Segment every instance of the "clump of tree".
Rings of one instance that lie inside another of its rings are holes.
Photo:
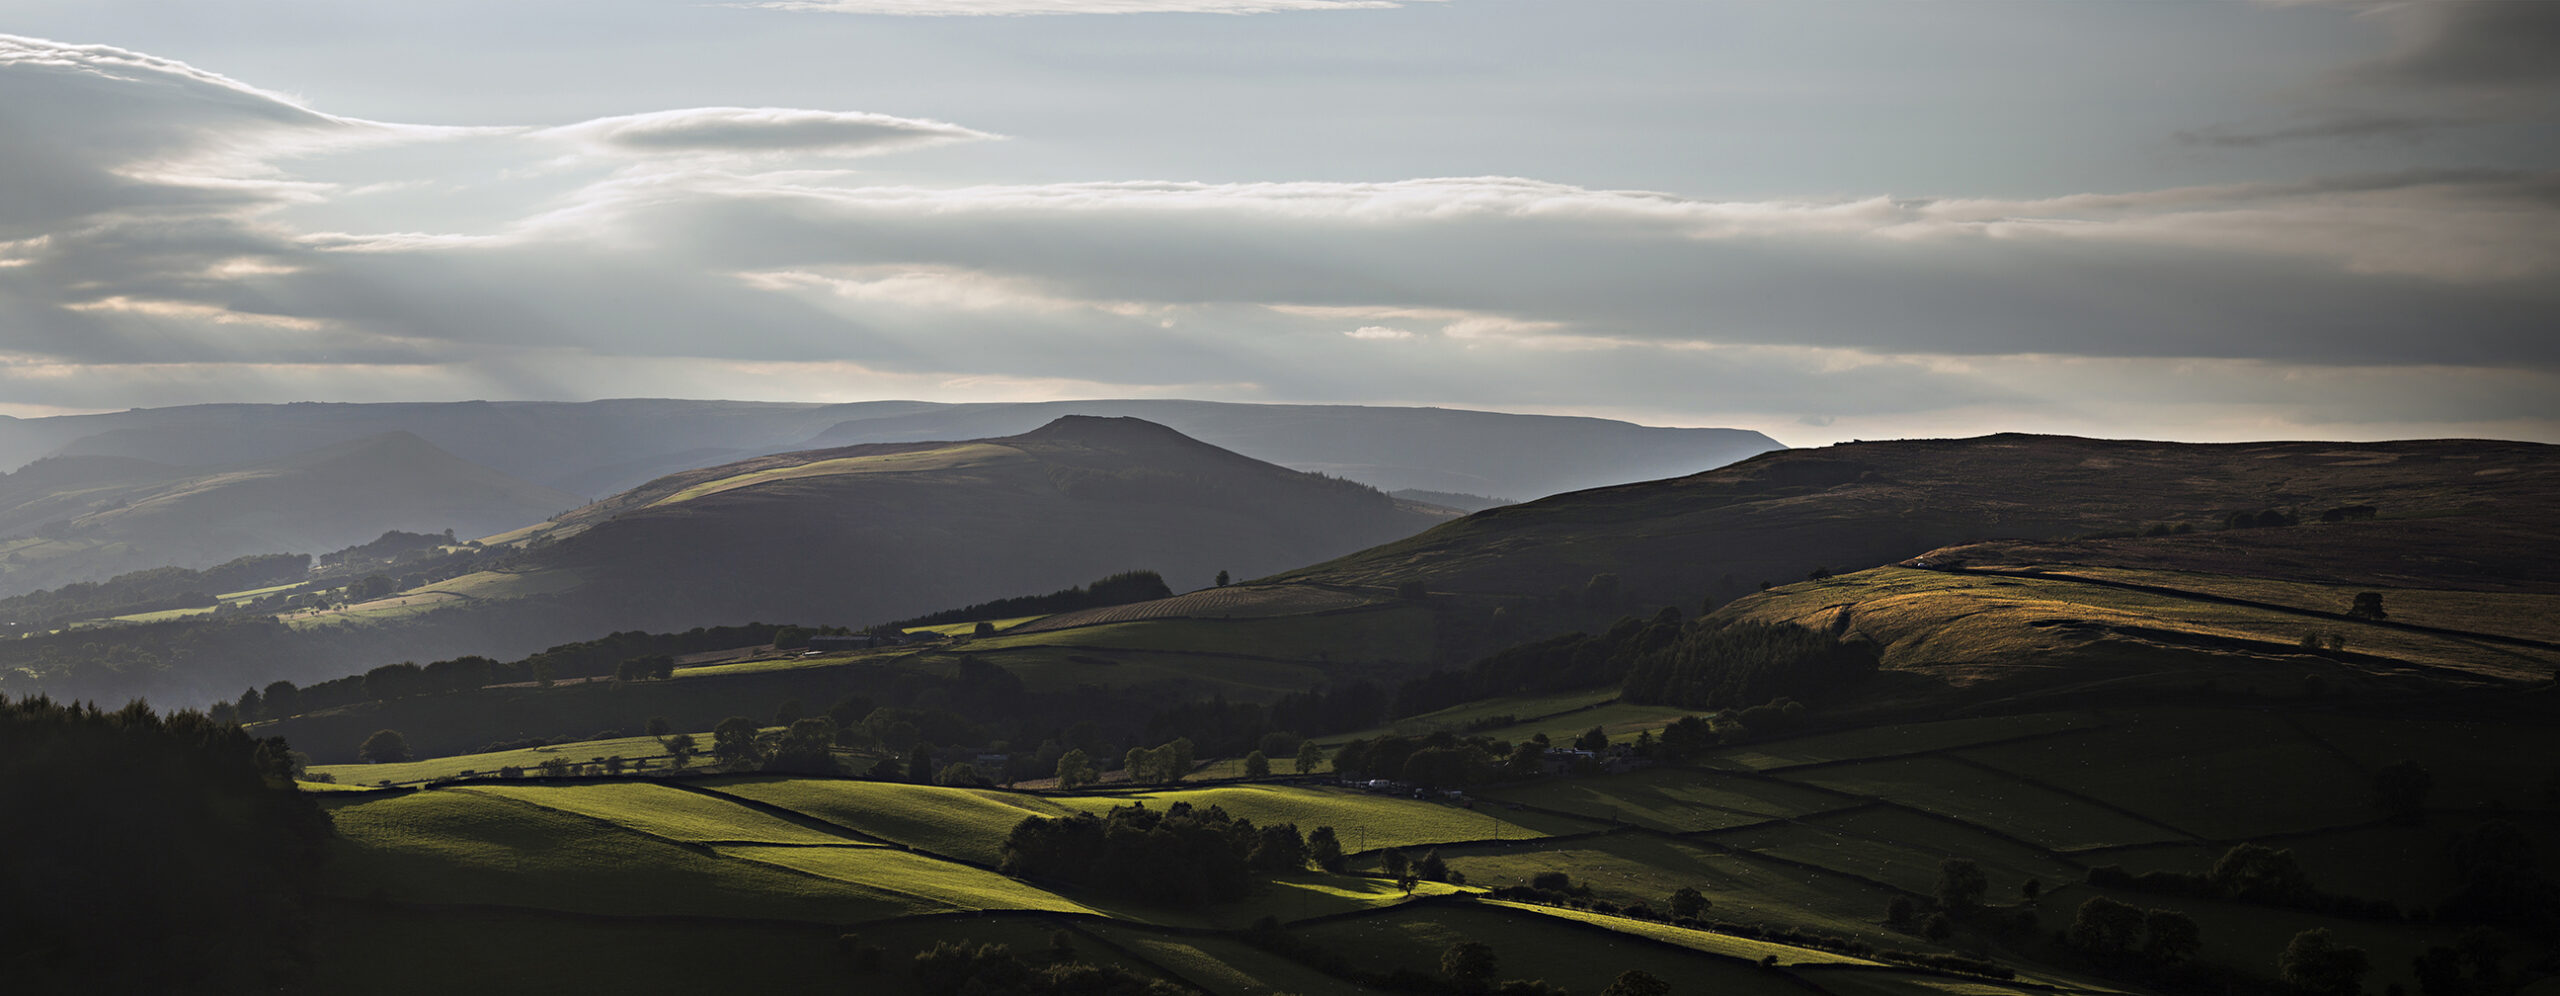
[[[1197,764],[1194,754],[1194,744],[1187,738],[1178,738],[1153,748],[1131,747],[1124,756],[1123,765],[1129,780],[1134,783],[1157,784],[1178,782],[1192,771]]]
[[[1335,770],[1346,777],[1386,779],[1433,789],[1459,788],[1510,776],[1506,762],[1513,754],[1512,745],[1480,737],[1464,737],[1445,731],[1419,736],[1384,735],[1373,739],[1351,741],[1337,749],[1332,759]]]
[[[1188,990],[1159,980],[1138,977],[1115,965],[1096,965],[1074,958],[1071,946],[1062,957],[1056,944],[1043,956],[1026,957],[1015,953],[1008,945],[990,942],[977,945],[942,941],[915,956],[913,970],[919,987],[930,996],[990,993],[1020,994],[1024,996],[1179,996]]]
[[[1575,632],[1524,643],[1495,652],[1462,669],[1445,670],[1409,680],[1398,688],[1389,711],[1392,716],[1412,716],[1487,697],[1542,695],[1612,684],[1624,679],[1647,656],[1662,653],[1681,639],[1684,620],[1677,608],[1665,607],[1648,620],[1626,615],[1600,634]]]
[[[2134,970],[2157,973],[2173,969],[2193,959],[2202,947],[2202,931],[2194,919],[2183,912],[2161,909],[2144,910],[2101,895],[2082,903],[2064,934],[2066,944],[2101,966],[2119,971]]]
[[[2363,976],[2370,970],[2370,959],[2364,948],[2338,946],[2327,928],[2313,928],[2296,934],[2278,956],[2277,963],[2280,979],[2305,996],[2359,996]]]
[[[214,605],[216,594],[268,587],[306,577],[313,559],[307,554],[261,554],[241,557],[210,568],[159,567],[116,575],[103,582],[79,582],[0,599],[0,624],[13,623],[33,629],[48,629],[82,619]]]
[[[1240,899],[1249,893],[1260,875],[1302,871],[1312,858],[1308,844],[1293,823],[1259,827],[1213,806],[1202,811],[1184,802],[1159,811],[1140,803],[1113,809],[1103,816],[1081,813],[1062,818],[1031,817],[1016,826],[1003,845],[1000,871],[1016,877],[1062,882],[1108,894],[1188,908]]]
[[[307,926],[329,830],[328,818],[292,785],[293,754],[281,738],[260,738],[191,710],[159,715],[139,701],[113,712],[34,697],[0,701],[0,814],[0,910],[0,937],[6,937],[6,986],[13,992],[247,992],[286,989],[309,962]]]
[[[1625,679],[1627,700],[1698,708],[1739,709],[1784,697],[1818,703],[1833,699],[1870,677],[1881,664],[1881,649],[1865,640],[1843,641],[1795,624],[1742,621],[1691,631],[1663,652],[1642,657]]]
[[[2238,902],[2342,916],[2397,921],[2403,918],[2400,909],[2389,901],[2326,893],[2315,887],[2290,851],[2245,842],[2231,848],[2204,874],[2159,871],[2134,874],[2115,866],[2093,867],[2085,875],[2089,884],[2168,895]]]
[[[617,666],[616,678],[623,681],[658,680],[670,680],[676,663],[672,655],[657,654],[626,659]]]
[[[893,630],[990,619],[1049,614],[1126,604],[1169,597],[1173,594],[1158,572],[1150,570],[1134,570],[1103,577],[1092,582],[1043,595],[1003,598],[890,623],[874,629]]]

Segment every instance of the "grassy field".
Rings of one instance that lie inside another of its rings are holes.
[[[2413,760],[2429,771],[2435,783],[2427,804],[2439,808],[2472,808],[2492,806],[2548,812],[2560,809],[2560,765],[2553,762],[2549,730],[2482,721],[2427,720],[2345,714],[2311,714],[2300,717],[2306,731],[2368,770]]]
[[[1780,966],[1817,965],[1852,965],[1877,966],[1881,963],[1856,956],[1700,930],[1654,921],[1583,910],[1488,899],[1486,905],[1601,926],[1611,930],[1659,940],[1707,953],[1756,962],[1774,956]]]
[[[1320,993],[1374,992],[1236,940],[1192,935],[1171,935],[1110,923],[1079,923],[1077,929],[1129,950],[1218,996],[1309,996]]]
[[[487,776],[512,765],[531,772],[549,759],[584,764],[616,755],[631,761],[647,760],[655,767],[672,763],[659,737],[640,736],[607,740],[585,741],[514,750],[450,756],[401,763],[314,765],[308,768],[309,773],[326,774],[343,783],[368,785],[387,780],[396,785],[460,776],[467,771]],[[692,731],[697,743],[707,746],[710,742],[709,731]]]
[[[1793,817],[1857,804],[1833,794],[1786,783],[1675,770],[1654,769],[1612,778],[1578,779],[1547,779],[1487,793],[1488,798],[1577,814],[1594,820],[1619,821],[1671,832],[1712,830]]]
[[[2048,853],[1950,823],[1906,811],[1879,807],[1813,816],[1798,823],[1752,828],[1713,836],[1715,842],[1747,851],[1801,862],[1890,885],[1925,896],[1935,887],[1941,862],[1952,857],[1977,861],[1989,878],[1994,900],[2014,895],[2028,878],[2049,886],[2081,878],[2080,869]]]
[[[1062,816],[1071,811],[1032,794],[862,781],[756,776],[700,783],[711,790],[792,810],[873,838],[890,841],[932,853],[988,864],[998,861],[1003,838],[1025,818]]]
[[[2432,627],[2560,642],[2560,594],[2488,592],[2393,587],[2381,590],[2390,620]],[[2321,584],[2217,573],[2071,565],[2041,567],[2054,575],[2086,577],[2180,590],[2328,613],[2345,613],[2359,592],[2375,590],[2375,586]]]
[[[2162,823],[2210,840],[2238,840],[2269,834],[2364,822],[2378,817],[2364,772],[2272,717],[2247,711],[2179,711],[2148,712],[2114,728],[2081,732],[2067,737],[1956,752],[1958,756],[2097,796]]]
[[[1207,618],[1224,619],[1290,616],[1354,608],[1382,601],[1378,597],[1300,585],[1263,586],[1237,585],[1192,592],[1156,600],[1063,613],[1034,628],[1041,630],[1166,618]]]
[[[901,632],[911,634],[931,632],[953,637],[972,635],[980,621],[965,622],[904,628]],[[984,621],[1000,632],[1008,630],[1048,617],[1044,615],[1031,615]]]
[[[1617,689],[1611,688],[1567,693],[1551,696],[1486,699],[1394,721],[1386,725],[1358,732],[1321,737],[1319,741],[1331,744],[1386,735],[1416,735],[1445,730],[1462,732],[1486,720],[1508,717],[1529,721],[1564,713],[1578,713],[1614,702],[1618,697]]]
[[[1392,605],[1373,610],[1317,616],[1221,620],[1169,619],[1112,623],[1061,630],[1004,634],[971,642],[971,649],[982,651],[1034,646],[1046,646],[1209,653],[1330,663],[1387,662],[1409,664],[1430,660],[1433,620],[1429,610],[1418,606]]]
[[[1346,852],[1490,839],[1525,839],[1597,829],[1597,823],[1481,804],[1476,808],[1343,789],[1264,786],[1232,786],[1123,795],[1061,796],[1051,800],[1062,805],[1097,813],[1138,800],[1158,809],[1185,801],[1197,808],[1220,807],[1231,815],[1260,824],[1294,823],[1304,832],[1319,826],[1333,826]]]
[[[1764,772],[1794,766],[1933,751],[2089,727],[2101,722],[2093,713],[2057,712],[1892,725],[1835,733],[1799,737],[1719,749],[1702,763]]]
[[[587,817],[640,833],[688,843],[742,843],[844,846],[856,842],[842,835],[822,832],[731,801],[670,786],[627,781],[600,781],[589,784],[480,784],[449,791],[493,796]]]
[[[1462,940],[1490,944],[1499,954],[1497,978],[1541,979],[1580,994],[1604,990],[1622,972],[1639,969],[1697,992],[1799,994],[1802,990],[1737,961],[1651,940],[1617,934],[1538,913],[1499,906],[1433,906],[1302,928],[1292,933],[1344,957],[1361,971],[1385,972],[1403,968],[1438,976],[1440,953]]]
[[[1589,839],[1443,848],[1444,861],[1466,875],[1470,886],[1526,885],[1537,873],[1560,870],[1593,890],[1594,897],[1623,905],[1643,902],[1658,910],[1666,908],[1670,894],[1683,886],[1695,887],[1711,899],[1710,917],[1741,922],[1785,923],[1836,934],[1901,945],[1906,939],[1881,927],[1882,911],[1900,893],[1851,876],[1805,869],[1687,842],[1634,833],[1620,833]]]
[[[278,615],[279,620],[298,628],[325,625],[393,620],[475,602],[567,592],[580,586],[586,580],[575,571],[558,569],[527,572],[492,570],[468,574],[382,598],[341,608],[296,611]]]
[[[2183,840],[2179,833],[2075,798],[1943,758],[1921,757],[1822,767],[1791,776],[1792,780],[1862,797],[1887,798],[1912,807],[1980,825],[2056,849]]]

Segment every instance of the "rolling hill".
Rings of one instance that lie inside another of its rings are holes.
[[[1028,592],[1056,590],[1124,569],[1156,569],[1177,588],[1206,587],[1218,572],[1250,577],[1411,534],[1457,513],[1393,499],[1367,486],[1274,466],[1136,419],[1068,416],[1023,435],[954,443],[875,444],[768,456],[669,476],[579,509],[511,538],[528,549],[504,577],[457,579],[477,599],[503,598],[524,584],[546,588],[565,615],[602,628],[670,628],[755,618],[863,624]]]
[[[1344,476],[1386,489],[1420,488],[1519,499],[1593,486],[1693,472],[1778,447],[1769,437],[1743,430],[1647,427],[1613,420],[1424,408],[1241,404],[1174,400],[1084,401],[1019,404],[944,404],[904,401],[821,404],[625,399],[582,403],[492,402],[365,404],[207,405],[31,419],[0,418],[0,470],[47,456],[112,456],[194,467],[262,462],[392,431],[410,432],[468,461],[587,497],[616,493],[666,474],[773,453],[863,444],[999,437],[1021,434],[1069,414],[1142,417],[1202,440],[1289,467]]]
[[[1937,548],[1995,541],[2063,541],[2105,536],[2109,556],[2229,572],[2373,584],[2560,591],[2541,555],[2560,540],[2560,447],[2527,443],[2457,440],[2362,443],[2189,444],[2006,434],[1973,439],[1866,442],[1773,453],[1687,477],[1595,489],[1477,513],[1424,534],[1290,573],[1280,580],[1382,587],[1419,579],[1436,591],[1534,597],[1611,572],[1639,600],[1689,605],[1702,593],[1722,600],[1821,571],[1845,572],[1922,557]],[[2225,529],[2233,515],[2271,512],[2294,525]]]
[[[204,567],[243,555],[279,552],[322,552],[369,541],[390,529],[435,533],[450,528],[465,536],[511,528],[577,504],[576,497],[463,460],[408,432],[390,432],[259,461],[205,469],[117,456],[65,456],[38,461],[0,478],[0,563],[0,596],[161,566]]]

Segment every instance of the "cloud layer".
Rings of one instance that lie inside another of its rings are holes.
[[[1187,13],[1245,15],[1311,11],[1367,10],[1397,8],[1410,3],[1440,3],[1446,0],[768,0],[734,4],[741,7],[790,11],[897,16],[1024,16]]]
[[[209,72],[123,50],[0,36],[0,120],[35,123],[48,140],[0,149],[0,388],[23,411],[213,400],[630,396],[965,399],[1121,395],[1465,405],[1761,426],[1788,440],[2019,428],[2223,439],[2270,435],[2560,434],[2547,400],[2559,386],[2560,173],[2427,169],[2300,180],[2020,198],[1860,195],[1719,200],[1496,176],[1341,182],[888,183],[849,169],[885,154],[995,137],[960,124],[862,111],[711,107],[628,114],[546,127],[417,127],[343,118]],[[492,224],[388,231],[317,223],[387,194],[332,156],[387,147],[476,150],[490,175],[540,180]]]

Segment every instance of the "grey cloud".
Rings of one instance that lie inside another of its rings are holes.
[[[2251,128],[2230,123],[2177,132],[2172,138],[2184,145],[2221,148],[2252,148],[2295,141],[2391,139],[2406,142],[2423,141],[2428,135],[2465,122],[2451,118],[2356,112],[2299,125]]]
[[[2392,20],[2401,37],[2396,51],[2360,71],[2367,79],[2498,92],[2560,84],[2560,4],[2536,0],[2406,0],[2380,6],[2378,13]]]
[[[738,7],[799,12],[931,17],[1202,13],[1240,15],[1292,12],[1391,9],[1410,3],[1438,3],[1446,0],[766,0],[731,4]]]
[[[957,141],[981,140],[995,137],[983,132],[943,122],[869,113],[777,108],[705,107],[604,118],[548,130],[547,133],[623,150],[642,152],[780,152],[858,155]]]

